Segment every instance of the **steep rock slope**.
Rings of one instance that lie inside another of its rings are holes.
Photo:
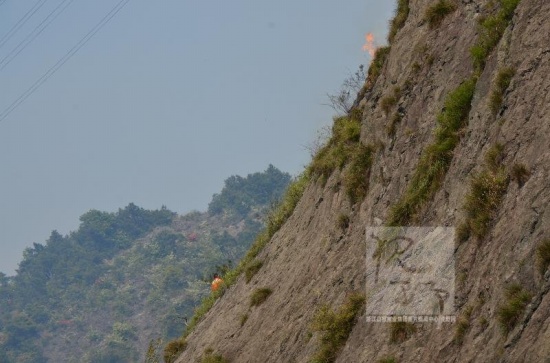
[[[550,2],[538,0],[522,0],[506,24],[506,30],[481,67],[474,67],[470,50],[481,37],[480,20],[500,10],[494,1],[483,0],[455,1],[456,8],[444,17],[439,25],[429,25],[425,13],[436,1],[411,1],[407,20],[394,38],[380,75],[366,91],[358,104],[362,112],[361,143],[376,146],[369,172],[369,189],[365,198],[352,205],[342,185],[345,179],[341,170],[335,170],[325,183],[314,176],[292,215],[257,257],[264,265],[248,284],[243,277],[228,289],[186,339],[187,347],[177,362],[195,362],[210,348],[231,362],[308,362],[319,348],[320,333],[312,332],[311,325],[320,306],[326,304],[338,309],[352,292],[370,292],[365,273],[366,253],[365,227],[402,220],[407,225],[460,227],[455,251],[457,324],[415,324],[415,331],[391,342],[392,325],[368,323],[360,316],[344,346],[337,355],[336,362],[378,362],[385,358],[400,362],[550,362],[550,271],[541,269],[537,251],[550,236],[550,149],[550,42]],[[475,88],[465,126],[457,130],[458,141],[449,164],[432,193],[407,216],[396,219],[396,206],[408,192],[422,156],[434,141],[438,115],[444,112],[448,95],[473,76]],[[503,309],[510,304],[510,286],[520,286],[528,297],[507,329]],[[472,221],[484,207],[483,200],[495,190],[480,191],[480,178],[499,188],[487,220],[479,225]],[[250,307],[250,298],[256,288],[270,288],[273,292],[262,305]],[[508,75],[510,83],[502,88],[500,101],[494,99],[496,84],[508,68],[516,70]],[[397,112],[399,119],[389,128]],[[350,223],[340,223],[345,215]]]

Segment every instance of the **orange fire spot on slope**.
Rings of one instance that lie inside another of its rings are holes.
[[[374,35],[370,32],[365,35],[365,43],[362,48],[364,52],[368,52],[371,57],[371,58],[375,56],[376,50]]]

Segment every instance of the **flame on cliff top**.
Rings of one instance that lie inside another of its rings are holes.
[[[364,52],[368,52],[371,57],[372,58],[373,58],[376,52],[376,48],[374,36],[373,34],[369,32],[370,33],[365,34],[365,43],[362,48]]]

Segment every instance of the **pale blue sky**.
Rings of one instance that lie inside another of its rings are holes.
[[[326,106],[326,93],[336,93],[344,78],[371,59],[361,50],[366,32],[373,32],[383,43],[394,4],[391,0],[285,0],[273,1],[249,0],[176,0],[158,1],[130,0],[126,6],[93,38],[19,107],[0,123],[0,164],[2,180],[0,191],[0,271],[13,275],[24,248],[35,242],[44,243],[53,228],[64,234],[78,227],[78,217],[90,209],[113,211],[132,202],[142,207],[154,209],[164,205],[180,214],[194,209],[205,210],[212,194],[220,191],[226,177],[264,170],[271,163],[282,170],[296,175],[309,161],[309,152],[303,147],[312,141],[317,129],[331,122],[332,110]],[[0,71],[0,113],[35,82],[90,30],[119,0],[74,0],[64,12],[9,64]],[[62,0],[6,0],[0,7],[0,39],[8,40],[0,48],[0,63]],[[9,39],[4,37],[32,7],[43,2],[42,7]]]

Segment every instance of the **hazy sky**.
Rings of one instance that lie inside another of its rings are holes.
[[[247,0],[174,0],[158,1],[130,0],[116,16],[23,103],[0,122],[0,157],[1,177],[0,200],[0,271],[13,275],[25,247],[35,242],[44,243],[54,228],[64,235],[78,227],[80,215],[91,209],[114,211],[132,202],[142,207],[155,209],[164,205],[180,214],[195,209],[204,210],[213,193],[219,192],[226,177],[265,170],[270,163],[284,171],[297,175],[309,161],[309,153],[304,146],[312,141],[317,129],[331,122],[332,110],[326,106],[326,93],[336,93],[345,77],[370,60],[362,50],[365,33],[372,32],[383,43],[394,4],[391,0]],[[7,0],[0,3],[0,110],[1,114],[66,54],[117,4],[119,0]],[[25,47],[29,39],[51,21],[50,25]],[[57,11],[69,5],[54,21]]]

